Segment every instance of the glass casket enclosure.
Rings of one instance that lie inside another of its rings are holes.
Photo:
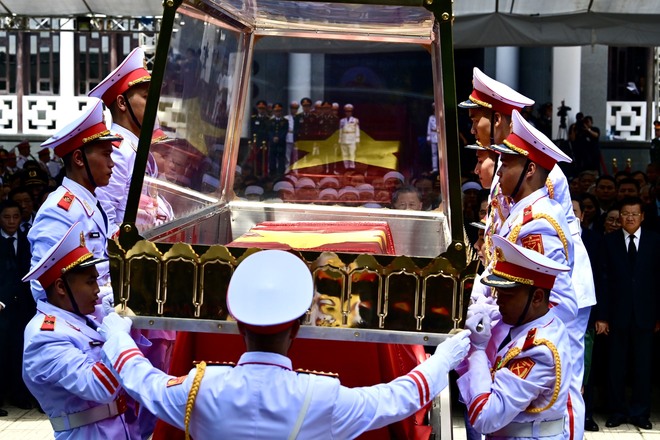
[[[265,0],[203,1],[166,5],[126,217],[119,239],[109,245],[116,300],[136,313],[138,326],[210,332],[233,332],[224,297],[233,270],[247,254],[268,248],[293,249],[307,262],[314,276],[316,294],[301,336],[410,343],[439,342],[451,330],[461,326],[476,264],[465,241],[462,224],[451,30],[451,2],[435,5],[432,0],[383,4]],[[143,178],[148,150],[158,166],[159,175]],[[438,145],[439,169],[433,173],[432,144]],[[163,129],[159,136],[151,136],[151,124]],[[429,117],[433,114],[438,121],[429,134]]]

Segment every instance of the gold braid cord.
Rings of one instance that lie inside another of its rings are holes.
[[[559,225],[556,219],[545,213],[533,213],[533,219],[544,219],[548,221],[553,227],[557,233],[559,238],[562,243],[567,261],[569,260],[568,243],[564,232]],[[523,225],[524,224],[520,223],[512,228],[511,232],[508,237],[508,240],[513,243],[516,243],[518,236]]]
[[[548,191],[549,197],[550,199],[554,199],[554,187],[552,182],[550,178],[548,177],[546,180],[545,184]]]
[[[557,400],[561,385],[561,361],[560,356],[556,347],[552,342],[546,339],[538,339],[534,341],[534,346],[544,345],[548,347],[552,353],[555,365],[555,384],[552,396],[548,404],[542,408],[527,408],[525,412],[532,413],[540,413],[550,408]],[[522,351],[519,347],[513,347],[508,351],[503,359],[492,369],[491,374],[494,377],[495,372],[503,368],[513,359],[519,355]]]
[[[201,382],[205,372],[206,365],[207,364],[203,361],[196,365],[196,372],[188,397],[186,404],[186,409],[184,418],[185,434],[185,439],[190,440],[190,436],[189,432],[191,416],[192,412],[199,389]]]

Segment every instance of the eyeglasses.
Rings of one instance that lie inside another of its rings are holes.
[[[621,217],[634,217],[634,218],[638,217],[642,215],[641,213],[635,213],[625,212],[620,213]]]

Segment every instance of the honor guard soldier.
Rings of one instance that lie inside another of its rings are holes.
[[[269,164],[269,175],[273,177],[278,177],[284,175],[286,163],[287,144],[286,140],[289,129],[289,121],[282,115],[283,111],[283,105],[276,102],[273,106],[273,115],[269,122],[268,132],[269,150],[268,154]]]
[[[474,171],[479,177],[483,187],[491,188],[489,199],[489,215],[487,219],[484,252],[487,260],[491,257],[492,251],[491,236],[500,233],[500,229],[509,214],[510,200],[502,194],[498,184],[499,176],[493,175],[498,159],[496,152],[502,152],[498,146],[511,132],[511,118],[508,117],[515,109],[519,111],[525,106],[533,105],[534,102],[507,86],[487,76],[477,68],[474,68],[473,85],[474,89],[468,100],[458,105],[464,108],[468,108],[473,125],[472,131],[477,137],[479,145],[468,147],[477,149],[477,165]],[[545,183],[549,197],[558,202],[562,208],[574,246],[575,257],[571,264],[571,276],[577,300],[578,310],[576,323],[564,322],[568,326],[572,326],[576,330],[570,333],[573,346],[573,353],[584,353],[584,337],[591,308],[596,302],[595,290],[592,271],[588,256],[580,234],[580,224],[574,214],[567,180],[560,167],[554,164]],[[488,288],[476,281],[472,294],[473,300],[480,295],[488,295]],[[578,412],[576,422],[576,438],[581,438],[581,426],[579,410],[581,406],[579,402],[572,402],[574,407]],[[582,377],[582,363],[577,361],[573,363],[577,370],[574,377]],[[481,150],[490,143],[491,147]],[[492,111],[486,110],[490,104]],[[504,123],[498,124],[501,119]]]
[[[536,439],[561,440],[569,438],[565,416],[571,374],[570,347],[566,327],[549,308],[549,296],[557,275],[568,272],[570,268],[539,253],[514,244],[499,236],[494,236],[495,254],[489,274],[480,280],[496,290],[497,305],[480,303],[469,306],[466,326],[471,332],[472,349],[468,357],[457,369],[461,375],[457,381],[471,424],[488,439]],[[498,317],[511,328],[499,347],[494,359],[489,358],[486,348],[491,340],[491,319]]]
[[[124,219],[126,206],[144,114],[151,76],[145,68],[144,51],[140,48],[135,48],[121,64],[93,89],[89,92],[87,96],[100,98],[110,110],[113,119],[111,128],[111,132],[124,138],[112,155],[115,166],[109,185],[98,190],[97,195],[108,217],[110,224],[110,236],[114,236],[117,232]],[[154,158],[150,153],[147,166],[146,174],[154,178],[158,176],[158,169]]]
[[[25,329],[23,378],[27,386],[49,418],[57,439],[106,439],[111,440],[140,438],[136,425],[127,411],[127,399],[117,379],[110,369],[101,362],[101,348],[105,340],[96,330],[99,324],[89,315],[94,312],[99,290],[97,282],[98,272],[95,266],[105,260],[96,257],[86,246],[88,233],[83,223],[76,222],[36,263],[24,279],[39,283],[47,291],[47,296],[37,302],[37,312]]]
[[[103,102],[94,98],[83,115],[43,143],[42,147],[52,148],[57,156],[63,159],[66,173],[61,186],[49,195],[38,211],[33,224],[28,233],[32,254],[32,268],[36,265],[74,223],[79,222],[83,228],[87,246],[96,258],[107,259],[108,219],[95,194],[98,189],[107,185],[113,172],[114,163],[111,156],[115,142],[121,141],[121,137],[111,134],[104,121],[103,112]],[[97,268],[99,273],[99,285],[104,286],[104,294],[110,294],[109,281],[109,267],[107,263],[100,263]],[[41,285],[33,280],[31,287],[35,301],[45,299],[45,293]]]
[[[526,121],[518,112],[514,110],[512,132],[501,147],[505,151],[500,156],[501,165],[498,172],[502,194],[511,198],[513,202],[509,215],[500,230],[500,234],[511,241],[543,254],[560,263],[568,265],[574,272],[575,246],[563,206],[551,197],[551,187],[547,186],[548,177],[558,161],[570,162],[572,160],[562,152],[544,135]],[[584,402],[580,391],[582,386],[585,322],[579,318],[579,304],[571,273],[559,273],[551,294],[551,301],[554,305],[553,311],[564,323],[567,329],[571,346],[572,363],[574,370],[570,378],[571,383],[570,394],[573,427],[572,438],[582,438],[584,423]],[[591,276],[591,271],[581,273],[575,273],[576,277]]]
[[[346,104],[344,107],[344,111],[345,117],[340,120],[339,127],[339,139],[343,162],[345,169],[355,169],[356,151],[360,141],[360,135],[359,120],[353,116],[353,104]]]
[[[248,348],[234,367],[199,363],[186,377],[172,377],[153,369],[140,353],[128,334],[131,324],[130,319],[110,313],[99,330],[108,338],[103,348],[104,355],[125,388],[164,421],[185,430],[194,438],[262,438],[341,439],[354,438],[362,432],[384,426],[407,417],[426,405],[447,385],[447,373],[465,357],[469,343],[469,332],[463,331],[439,345],[434,355],[406,375],[385,384],[356,388],[343,387],[337,378],[329,375],[294,371],[287,353],[300,327],[301,320],[312,303],[314,288],[311,274],[306,264],[293,254],[277,250],[265,250],[249,256],[238,266],[231,279],[227,295],[228,307]]]
[[[510,202],[506,197],[502,196],[497,185],[498,178],[496,171],[499,155],[496,145],[500,145],[510,133],[511,115],[514,109],[521,109],[526,106],[533,105],[534,101],[517,92],[508,86],[491,78],[475,67],[473,71],[473,89],[468,99],[460,103],[459,107],[468,109],[470,119],[472,123],[472,132],[477,140],[477,144],[465,147],[476,150],[477,162],[474,172],[479,178],[482,187],[490,190],[489,199],[489,214],[486,220],[485,250],[487,259],[489,258],[490,242],[490,237],[498,233],[503,222],[507,217]],[[489,289],[476,281],[473,296],[478,294],[487,295]]]

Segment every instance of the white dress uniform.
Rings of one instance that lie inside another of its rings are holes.
[[[292,371],[291,359],[274,353],[248,352],[242,355],[236,367],[207,365],[191,415],[190,430],[192,437],[201,439],[224,438],[230,439],[253,438],[287,439],[300,423],[298,439],[352,439],[365,431],[385,426],[412,414],[425,405],[447,385],[447,360],[439,356],[433,356],[409,373],[388,383],[370,387],[344,388],[336,378],[312,374],[302,374]],[[177,378],[167,375],[156,369],[143,357],[129,336],[125,333],[110,336],[103,349],[107,364],[112,366],[124,388],[150,411],[168,423],[183,430],[186,404],[196,373],[195,368],[185,377]]]
[[[436,118],[434,114],[429,116],[427,127],[427,142],[429,142],[431,146],[432,164],[432,171],[437,173],[438,169],[438,138]]]
[[[80,222],[85,232],[85,239],[88,247],[95,257],[107,259],[107,223],[101,210],[97,205],[97,198],[85,188],[71,179],[65,177],[60,187],[50,194],[37,213],[33,224],[28,233],[28,239],[31,245],[33,268],[75,222]],[[104,285],[110,282],[109,264],[105,262],[97,264],[97,269],[99,273],[98,285]],[[44,300],[46,296],[45,292],[37,281],[31,281],[32,296],[37,300]]]
[[[478,432],[487,433],[487,439],[523,438],[557,440],[569,438],[564,423],[571,370],[568,336],[562,322],[550,311],[545,316],[518,327],[511,328],[511,342],[498,351],[495,361],[489,360],[484,350],[478,350],[469,355],[467,372],[458,379],[457,384],[468,409],[468,414],[471,423]],[[544,339],[553,342],[560,362],[558,370],[554,352],[546,345],[534,345],[524,348],[531,331],[531,341]],[[507,353],[516,347],[520,349],[520,353],[504,364]],[[539,413],[528,411],[532,408],[544,409],[549,403],[549,408]],[[559,432],[553,435],[542,435],[543,431],[548,432],[552,428]],[[553,401],[555,386],[559,383],[557,398]],[[534,425],[539,431],[534,432]]]
[[[99,330],[108,340],[103,348],[104,358],[126,390],[159,418],[181,429],[189,429],[192,436],[198,439],[231,439],[254,438],[281,439],[352,439],[365,431],[382,427],[411,415],[429,403],[448,383],[447,374],[466,356],[469,345],[468,332],[464,331],[442,343],[431,357],[409,373],[386,384],[356,388],[343,388],[337,378],[314,374],[303,374],[292,371],[292,360],[278,352],[289,347],[276,341],[286,336],[295,337],[298,320],[309,308],[312,303],[314,288],[311,272],[301,259],[285,251],[266,250],[250,255],[240,264],[232,276],[227,295],[228,308],[243,330],[247,341],[257,341],[255,334],[274,347],[272,352],[252,350],[242,355],[236,367],[200,364],[186,376],[172,377],[152,367],[129,337],[130,324],[116,314],[108,314]]]
[[[294,131],[295,127],[295,122],[294,115],[289,114],[283,117],[288,121],[288,129],[286,137],[286,150],[285,165],[285,169],[288,173],[290,170],[291,164],[297,162],[297,157],[294,157],[295,147]]]
[[[139,139],[135,134],[121,126],[113,123],[110,130],[123,138],[118,148],[113,150],[112,158],[115,163],[109,185],[96,189],[97,196],[107,215],[110,227],[108,236],[113,237],[117,232],[124,219],[128,195],[132,177]],[[146,171],[146,175],[156,178],[158,174],[158,168],[150,153]],[[156,223],[154,215],[145,210],[140,221],[135,223],[152,225]]]
[[[357,145],[360,141],[360,135],[359,120],[352,116],[343,118],[340,120],[339,139],[343,162],[346,169],[355,168],[356,151]],[[349,104],[344,108],[348,108]],[[352,111],[352,106],[350,108]]]
[[[472,425],[488,439],[549,439],[556,440],[570,438],[565,418],[569,392],[569,379],[572,369],[568,336],[561,320],[549,309],[544,315],[522,325],[509,327],[510,341],[505,343],[492,355],[488,355],[488,349],[493,341],[492,336],[486,345],[482,343],[491,335],[476,336],[471,353],[458,370],[460,375],[457,383],[463,399],[467,406],[467,414]],[[557,275],[569,271],[569,267],[558,263],[536,252],[511,243],[500,235],[493,238],[496,253],[491,273],[484,277],[484,283],[503,289],[519,286],[533,286],[549,290],[556,281]],[[485,328],[489,327],[490,306],[475,304],[468,311],[470,317],[465,326],[478,333],[475,323],[482,322]]]
[[[104,339],[94,330],[89,327],[83,318],[54,306],[44,301],[37,301],[37,314],[26,327],[25,336],[23,378],[27,387],[39,402],[46,415],[54,421],[55,436],[56,440],[71,439],[87,440],[92,439],[139,439],[136,427],[126,420],[127,414],[120,414],[72,429],[58,430],[66,427],[65,418],[76,413],[81,413],[70,420],[71,424],[85,412],[91,418],[93,408],[100,412],[116,411],[118,413],[126,410],[125,398],[121,398],[122,391],[118,381],[110,369],[101,362],[101,349]],[[49,329],[50,321],[53,328]]]
[[[561,184],[561,178],[557,178],[557,171],[554,171],[554,177],[559,184],[556,194],[553,182],[553,168],[557,170],[556,161],[571,161],[548,138],[526,122],[515,110],[512,115],[513,128],[511,133],[504,142],[504,147],[511,150],[509,154],[527,154],[530,160],[550,171],[550,186],[546,185],[518,202],[512,207],[508,218],[500,230],[500,234],[528,248],[535,249],[557,262],[568,265],[571,269],[570,275],[560,274],[551,293],[551,300],[555,305],[553,311],[566,326],[571,345],[572,367],[570,392],[571,410],[568,422],[573,430],[573,439],[582,438],[584,425],[584,402],[581,392],[583,371],[584,343],[584,334],[588,317],[588,308],[579,314],[579,299],[573,283],[573,278],[580,277],[580,285],[584,292],[587,285],[582,279],[591,275],[591,271],[578,272],[574,269],[582,270],[583,261],[575,267],[575,246],[571,229],[567,221],[567,215],[573,218],[572,205],[568,199],[568,187]],[[562,204],[550,198],[550,188],[552,188],[552,196],[560,198]]]
[[[574,247],[562,207],[549,197],[547,188],[543,187],[535,191],[514,205],[509,216],[500,230],[500,235],[524,247],[533,249],[557,262],[571,267],[574,259]],[[565,324],[576,319],[578,307],[570,273],[566,272],[558,275],[551,293],[550,300],[554,305],[555,312]],[[535,215],[542,215],[542,218],[534,218]]]
[[[38,401],[49,418],[57,440],[68,439],[140,439],[134,413],[128,410],[128,403],[116,377],[101,361],[101,348],[105,340],[96,330],[99,325],[92,316],[85,316],[65,310],[44,300],[38,300],[37,312],[25,328],[23,363],[23,377],[25,384]],[[68,271],[77,268],[92,267],[100,262],[86,246],[85,230],[82,223],[76,222],[33,267],[23,280],[34,280],[47,288],[52,285]],[[83,303],[79,303],[71,309],[87,311],[90,306],[80,307]],[[89,291],[86,301],[90,301]]]

